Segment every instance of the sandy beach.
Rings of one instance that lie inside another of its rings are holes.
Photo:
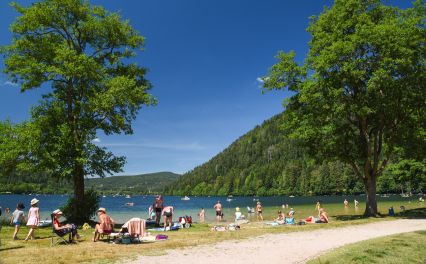
[[[206,245],[178,250],[169,250],[166,255],[158,256],[141,256],[136,260],[129,263],[142,263],[146,264],[151,263],[183,263],[187,264],[192,263],[214,264],[219,263],[245,264],[252,263],[303,263],[328,251],[344,245],[378,237],[421,230],[426,230],[426,219],[401,220],[389,221],[330,229],[324,229],[309,231],[296,232],[285,234],[270,234],[244,240],[240,240],[226,241],[211,245]]]

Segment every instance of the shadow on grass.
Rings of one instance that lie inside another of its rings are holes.
[[[348,221],[364,219],[368,218],[369,217],[365,217],[362,215],[335,215],[336,220],[343,221]]]
[[[407,210],[403,212],[397,214],[395,215],[402,218],[413,219],[426,219],[426,207],[422,207],[424,208],[419,208]]]
[[[4,248],[0,247],[0,252],[3,251],[17,249],[23,248],[25,246],[9,246],[11,247],[6,247]]]
[[[395,217],[399,218],[412,219],[426,219],[426,207],[422,208],[410,209],[403,212],[397,213],[396,212]],[[365,217],[362,215],[336,215],[335,218],[340,221],[348,221],[366,219],[370,217]],[[389,215],[385,214],[380,214],[375,217],[379,218],[390,217]]]

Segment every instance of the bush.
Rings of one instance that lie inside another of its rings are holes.
[[[74,197],[69,198],[66,205],[63,207],[61,209],[68,222],[73,223],[79,226],[89,221],[95,214],[99,206],[100,202],[100,197],[95,190],[91,189],[92,190],[85,191],[85,198],[82,202],[77,201]]]

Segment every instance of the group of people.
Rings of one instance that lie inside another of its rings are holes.
[[[24,211],[25,207],[22,202],[18,203],[15,210],[12,214],[10,220],[10,224],[14,226],[15,230],[13,234],[13,239],[18,241],[18,234],[20,227],[24,224],[30,228],[28,233],[25,239],[27,241],[35,238],[35,230],[37,227],[40,220],[40,211],[38,206],[39,200],[35,198],[31,200],[30,205],[31,206],[28,212],[28,216],[26,218]]]
[[[173,206],[164,206],[164,199],[162,195],[157,195],[155,198],[154,202],[149,208],[149,213],[150,219],[154,219],[155,221],[155,226],[159,228],[160,224],[161,217],[163,217],[164,227],[164,231],[167,228],[171,229],[173,224],[173,220],[174,208]]]
[[[224,217],[224,214],[222,210],[222,205],[220,201],[217,201],[213,208],[215,209],[216,217],[217,221],[222,221]],[[255,210],[257,215],[257,219],[261,221],[263,221],[262,208],[262,204],[258,201],[257,201]],[[244,214],[243,216],[239,207],[236,207],[235,218],[235,220],[240,220],[245,219],[245,218]],[[199,214],[198,214],[200,218],[200,222],[204,222],[205,213],[204,208],[201,208],[201,210]]]
[[[346,198],[343,203],[344,204],[344,208],[349,208],[349,203]],[[354,204],[355,208],[358,208],[359,206],[359,200],[358,202],[355,198],[354,200]]]
[[[14,226],[15,228],[13,235],[13,240],[18,240],[18,234],[21,227],[24,223],[30,229],[25,239],[26,242],[31,239],[35,239],[35,232],[40,222],[40,210],[38,206],[39,200],[35,198],[30,201],[31,206],[26,217],[24,210],[26,208],[22,202],[18,203],[10,218],[10,224]],[[69,233],[71,234],[71,239],[73,242],[75,238],[80,239],[80,235],[78,233],[77,226],[71,223],[66,224],[62,224],[59,219],[62,217],[63,213],[60,209],[57,209],[52,212],[52,224],[56,234],[63,236]],[[113,231],[114,221],[110,216],[106,214],[106,209],[101,207],[98,210],[99,223],[96,223],[94,241],[99,239],[100,234],[108,234]],[[6,214],[7,210],[5,210]]]

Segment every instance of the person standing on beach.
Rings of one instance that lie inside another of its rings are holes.
[[[216,212],[216,218],[218,221],[222,220],[222,206],[219,200],[214,206],[214,208]]]
[[[164,208],[164,203],[163,196],[161,195],[157,195],[159,196],[156,196],[155,200],[152,206],[154,209],[156,217],[155,222],[155,226],[158,227],[160,226],[160,223],[162,212]]]
[[[359,207],[359,203],[355,198],[354,200],[354,204],[356,209]]]
[[[347,208],[349,207],[349,203],[346,198],[344,201],[344,207]]]
[[[15,230],[13,236],[13,240],[18,240],[17,234],[18,234],[21,225],[25,220],[25,215],[23,209],[25,208],[23,203],[21,202],[19,203],[18,203],[15,211],[14,211],[10,220],[10,224],[15,226]]]
[[[169,226],[169,230],[172,230],[172,222],[173,218],[174,210],[173,206],[168,206],[164,207],[161,214],[164,216],[164,231],[166,231],[167,223]]]
[[[262,207],[260,201],[258,201],[256,205],[257,219],[263,221],[262,211]]]
[[[39,200],[38,200],[35,198],[31,200],[31,208],[29,209],[28,216],[27,226],[30,228],[29,232],[26,238],[25,237],[25,241],[28,241],[30,239],[35,239],[35,235],[34,234],[35,230],[38,226],[40,218],[40,214],[38,204]]]

